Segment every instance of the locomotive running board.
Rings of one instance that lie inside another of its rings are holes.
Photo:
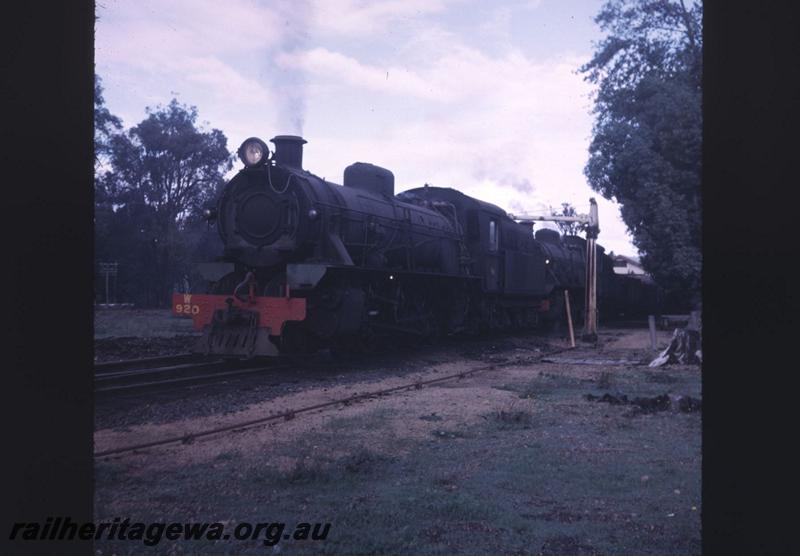
[[[327,272],[328,266],[324,264],[302,263],[291,263],[286,265],[286,270],[287,282],[293,291],[313,289],[320,282]]]

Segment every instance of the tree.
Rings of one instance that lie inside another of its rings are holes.
[[[112,115],[105,105],[101,78],[95,73],[94,90],[94,134],[95,156],[96,161],[101,156],[109,154],[111,138],[122,130],[122,121],[116,116]]]
[[[190,272],[192,255],[200,248],[192,242],[208,235],[201,232],[205,225],[199,217],[201,210],[224,182],[224,175],[233,166],[225,135],[218,129],[205,130],[197,126],[197,107],[181,105],[174,98],[166,107],[148,108],[146,118],[128,131],[111,137],[109,147],[111,170],[105,177],[107,194],[113,207],[113,225],[108,227],[111,244],[110,249],[129,272],[120,290],[143,305],[163,305],[168,302],[173,285]]]
[[[688,8],[683,0],[608,0],[595,20],[607,35],[598,45],[593,58],[580,69],[589,81],[598,85],[594,110],[596,117],[588,162],[585,170],[590,186],[608,199],[616,200],[621,206],[621,214],[641,255],[642,263],[671,300],[688,305],[698,300],[701,277],[701,196],[700,192],[702,123],[701,111],[702,41],[702,4],[696,1]]]
[[[557,225],[562,235],[578,235],[581,229],[580,223],[574,222],[556,222]],[[562,207],[562,211],[560,213],[551,211],[554,216],[576,216],[577,213],[574,207],[569,203],[561,203]]]
[[[179,224],[202,207],[223,180],[223,176],[232,166],[232,157],[226,146],[227,140],[222,131],[215,129],[205,131],[196,127],[197,107],[180,105],[174,98],[167,107],[147,108],[148,117],[126,133],[114,137],[111,143],[112,161],[116,188],[115,195],[121,202],[139,202],[153,208],[157,216],[161,231],[166,233],[172,225]]]
[[[112,114],[105,105],[101,78],[95,73],[94,90],[94,155],[95,177],[95,204],[107,202],[107,190],[106,175],[110,166],[111,145],[112,139],[122,131],[122,123],[120,119]]]
[[[110,165],[110,145],[113,137],[119,134],[122,130],[122,123],[120,119],[112,114],[105,105],[101,78],[95,73],[94,90],[94,151],[95,229],[95,256],[98,261],[108,261],[113,260],[109,239],[113,216],[113,205],[108,193],[108,176]]]

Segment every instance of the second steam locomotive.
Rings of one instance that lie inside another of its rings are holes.
[[[205,283],[202,293],[174,294],[173,313],[193,317],[195,328],[204,332],[200,349],[206,353],[245,357],[314,351],[323,347],[357,349],[383,338],[404,335],[427,337],[485,330],[531,327],[563,318],[563,290],[570,290],[577,315],[581,313],[585,278],[585,240],[542,228],[533,234],[530,226],[517,223],[498,207],[447,188],[423,186],[394,195],[394,175],[384,168],[359,162],[345,168],[343,186],[328,182],[302,168],[304,138],[284,135],[273,137],[274,154],[260,138],[247,139],[237,151],[245,166],[226,185],[214,208],[207,211],[206,217],[215,221],[225,249],[219,260],[198,266]],[[610,260],[598,246],[597,296],[601,312],[612,308],[618,285]]]

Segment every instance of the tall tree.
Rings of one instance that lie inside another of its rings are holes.
[[[594,57],[580,69],[589,81],[598,85],[594,110],[596,117],[588,162],[585,171],[591,187],[607,198],[620,202],[622,216],[642,257],[642,263],[673,302],[688,304],[698,300],[701,277],[701,196],[700,191],[702,127],[701,107],[702,89],[702,3],[697,1],[688,6],[683,0],[607,0],[595,20],[607,35],[598,45]]]
[[[94,163],[95,247],[95,256],[98,262],[113,260],[112,242],[110,238],[110,232],[114,215],[112,201],[108,193],[111,146],[112,138],[122,132],[122,121],[110,112],[105,103],[101,78],[95,73],[94,90]],[[101,281],[96,283],[100,286]]]
[[[95,161],[101,156],[109,154],[111,138],[122,130],[122,123],[120,119],[112,114],[105,105],[103,94],[102,79],[95,73],[94,90],[94,129]]]
[[[167,107],[147,108],[148,117],[126,133],[112,138],[111,147],[116,191],[115,196],[122,202],[139,202],[153,208],[158,218],[161,230],[165,232],[172,226],[182,222],[205,203],[222,180],[224,175],[232,166],[232,157],[226,146],[227,140],[223,132],[217,129],[206,131],[197,127],[197,107],[179,104],[174,98]]]
[[[112,139],[122,131],[122,123],[119,117],[112,114],[105,105],[101,78],[95,73],[94,90],[94,155],[95,177],[95,203],[107,203],[107,195],[105,178],[110,166],[111,145]]]
[[[227,140],[223,132],[217,129],[206,130],[197,125],[197,107],[181,105],[174,98],[168,105],[147,109],[147,118],[125,133],[113,136],[110,141],[110,160],[112,168],[107,180],[109,197],[113,200],[115,224],[113,234],[116,244],[113,250],[129,272],[121,288],[122,292],[146,305],[163,305],[169,301],[169,294],[175,284],[191,271],[191,256],[199,249],[192,241],[206,236],[201,229],[204,225],[197,217],[203,207],[223,183],[225,174],[232,166],[232,157],[226,146]]]

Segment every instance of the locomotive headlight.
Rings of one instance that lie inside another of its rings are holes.
[[[311,220],[315,220],[318,216],[318,211],[315,209],[313,208],[309,210],[307,214],[309,219]]]
[[[269,155],[269,150],[265,142],[257,138],[253,137],[244,141],[237,152],[238,156],[247,167],[253,167],[263,163],[266,161]]]
[[[550,260],[548,259],[546,259],[545,262],[545,264],[550,264]]]

